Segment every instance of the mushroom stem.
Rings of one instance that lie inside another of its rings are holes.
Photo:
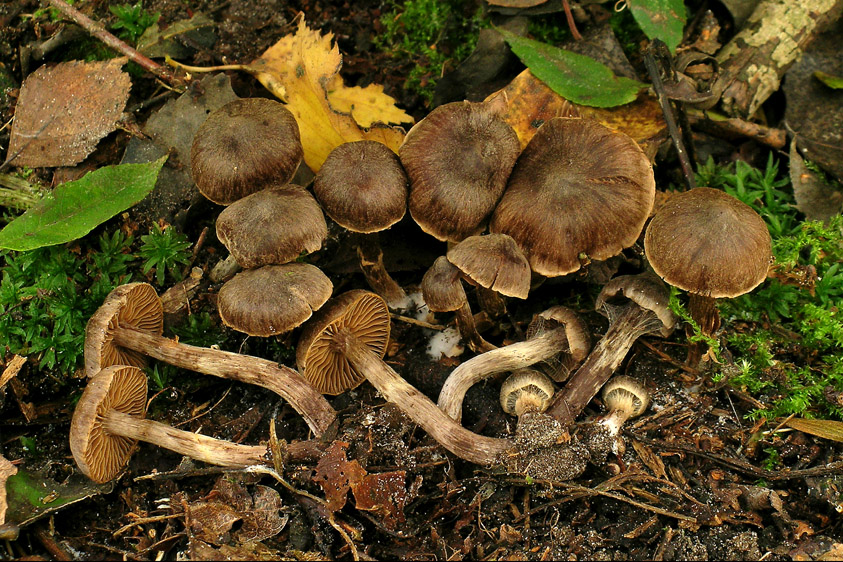
[[[709,336],[715,333],[720,326],[720,317],[718,309],[716,305],[716,299],[690,292],[689,297],[688,312],[698,325],[702,334]]]
[[[384,298],[391,309],[401,309],[408,308],[410,301],[405,291],[390,275],[383,264],[383,253],[379,241],[378,232],[366,234],[357,234],[357,253],[359,258],[361,270],[369,285],[375,292]]]
[[[153,444],[203,462],[219,466],[236,467],[244,467],[256,464],[269,464],[269,451],[266,445],[253,446],[238,444],[174,428],[168,425],[151,420],[140,418],[113,409],[108,411],[102,421],[103,427],[109,433]]]
[[[455,311],[455,318],[457,327],[462,337],[475,353],[483,353],[498,349],[497,346],[490,343],[483,338],[478,331],[474,316],[467,301]]]
[[[114,329],[112,341],[118,345],[185,369],[263,387],[274,392],[289,402],[294,409],[302,415],[308,425],[317,437],[322,437],[336,420],[336,412],[323,395],[319,393],[295,370],[265,359],[224,351],[192,346],[127,326],[121,326]]]
[[[481,309],[489,314],[493,318],[499,318],[503,316],[507,313],[506,302],[503,296],[499,293],[491,289],[478,285],[476,289],[476,293],[479,305]]]
[[[624,305],[601,340],[596,345],[584,363],[571,377],[563,388],[557,392],[546,413],[559,420],[563,427],[570,427],[588,403],[608,380],[623,360],[635,341],[642,336],[662,329],[662,324],[655,313],[640,306],[632,301]]]
[[[445,448],[459,457],[474,463],[488,465],[501,462],[502,455],[514,448],[510,440],[483,436],[473,433],[446,415],[427,397],[407,382],[385,363],[368,347],[346,329],[342,329],[333,335],[333,342],[357,372],[361,374],[390,402],[395,404],[416,423]]]
[[[568,342],[565,326],[547,331],[526,341],[516,343],[480,354],[458,366],[448,377],[442,387],[438,400],[438,407],[451,418],[459,423],[461,419],[463,402],[466,392],[474,385],[498,373],[520,369],[546,359],[568,349]]]

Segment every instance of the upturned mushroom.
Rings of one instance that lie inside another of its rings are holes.
[[[299,412],[316,436],[322,436],[336,420],[336,412],[323,396],[312,388],[297,371],[264,359],[218,350],[197,347],[180,343],[162,336],[163,312],[161,302],[151,285],[144,283],[130,283],[116,288],[107,296],[103,304],[90,318],[87,326],[84,352],[86,373],[90,378],[106,367],[117,365],[145,366],[146,357],[152,357],[179,367],[214,376],[260,386],[274,392],[289,402],[294,409]]]
[[[671,195],[654,216],[647,228],[644,241],[645,254],[654,271],[668,283],[689,293],[688,310],[704,335],[712,336],[720,326],[720,318],[715,299],[736,297],[752,290],[766,279],[772,255],[770,234],[763,219],[749,206],[720,190],[704,187],[699,187],[688,191]],[[689,351],[689,360],[697,355],[692,347]]]
[[[292,184],[272,186],[237,200],[220,212],[215,225],[217,236],[242,268],[257,268],[265,265],[284,264],[293,261],[302,255],[319,251],[328,235],[326,220],[321,208],[312,195],[302,187]]]
[[[546,412],[561,422],[564,428],[570,426],[585,407],[600,390],[621,363],[634,342],[643,335],[654,333],[667,337],[672,331],[677,320],[668,307],[669,296],[665,286],[657,277],[651,274],[617,276],[604,286],[597,298],[595,308],[610,319],[610,327],[591,352],[585,361],[569,379],[563,388],[557,392]]]
[[[501,406],[505,413],[519,417],[529,412],[544,412],[549,405],[555,391],[553,383],[545,374],[533,369],[521,369],[511,374],[500,387],[500,400]]]
[[[465,395],[472,386],[496,374],[509,371],[516,371],[562,354],[568,355],[572,364],[579,364],[587,355],[590,348],[590,338],[584,322],[574,311],[562,306],[555,306],[537,315],[543,325],[542,329],[534,332],[533,336],[525,341],[515,343],[480,354],[461,364],[452,371],[443,385],[438,398],[438,406],[451,418],[460,423]]]
[[[431,312],[455,312],[456,325],[462,338],[473,351],[480,353],[496,349],[494,345],[485,340],[479,333],[461,280],[462,274],[459,269],[448,261],[447,256],[440,256],[434,262],[423,277],[421,285],[422,293],[425,302]]]
[[[649,407],[650,398],[649,393],[641,383],[627,376],[618,376],[611,379],[602,389],[602,397],[604,405],[609,412],[600,418],[599,423],[605,427],[611,436],[618,436],[621,429],[628,419],[640,416]]]
[[[210,200],[221,205],[228,205],[241,198],[272,185],[282,185],[288,183],[295,173],[303,157],[298,125],[293,114],[280,103],[269,99],[257,98],[233,100],[211,113],[196,133],[191,150],[191,170],[193,179],[201,193]]]
[[[442,241],[457,242],[471,235],[479,233],[503,193],[507,179],[520,152],[520,143],[514,129],[501,118],[502,100],[480,103],[456,102],[440,105],[410,129],[399,149],[399,157],[410,181],[409,208],[411,215],[422,230]]]
[[[242,445],[174,428],[165,424],[145,419],[147,404],[147,376],[137,367],[116,365],[104,369],[90,378],[74,412],[70,429],[70,449],[81,472],[99,484],[114,479],[127,463],[138,441],[145,441],[203,462],[226,467],[244,467],[256,464],[272,464],[267,445]],[[319,452],[311,442],[293,443],[286,451],[298,458],[312,457]]]
[[[523,250],[534,272],[547,277],[561,276],[578,270],[584,260],[606,260],[635,243],[652,209],[655,195],[655,182],[651,163],[633,139],[620,132],[614,131],[592,120],[576,118],[554,118],[543,124],[522,152],[513,170],[504,193],[494,212],[489,231],[509,234]]]
[[[332,150],[314,178],[313,191],[328,216],[345,229],[356,234],[357,251],[362,271],[371,288],[386,299],[391,308],[406,308],[410,303],[406,293],[385,268],[378,233],[386,230],[403,218],[407,210],[408,179],[396,154],[382,143],[364,140],[341,144]]]

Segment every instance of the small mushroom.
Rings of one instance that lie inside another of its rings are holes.
[[[99,484],[116,477],[128,461],[138,440],[148,442],[210,464],[229,467],[245,467],[250,465],[271,463],[268,447],[264,445],[253,446],[238,444],[177,429],[165,424],[145,419],[147,402],[147,376],[137,367],[116,365],[104,369],[90,379],[75,409],[70,428],[70,449],[81,472]],[[306,454],[313,448],[307,443],[293,446],[298,457]]]
[[[676,321],[675,317],[668,307],[669,296],[665,286],[657,277],[651,274],[617,276],[604,286],[597,298],[595,308],[609,317],[610,325],[607,331],[578,370],[571,376],[563,388],[557,392],[546,412],[561,422],[564,428],[570,426],[585,407],[607,381],[621,363],[634,342],[643,335],[657,333],[665,337],[671,333]]]
[[[500,392],[500,403],[505,413],[519,417],[528,412],[544,412],[552,399],[555,389],[552,381],[545,375],[538,371],[531,369],[522,369],[511,374],[502,384]]]
[[[219,292],[217,304],[221,319],[225,325],[252,336],[265,337],[286,333],[301,325],[330,298],[333,288],[331,281],[321,270],[311,264],[294,262],[281,265],[270,265],[254,269],[242,271],[225,283]]]
[[[381,359],[388,341],[390,316],[387,305],[382,297],[368,291],[354,290],[334,298],[319,311],[306,327],[297,351],[301,372],[310,380],[336,379],[342,378],[352,385],[367,379],[389,402],[393,403],[444,447],[461,458],[480,464],[501,463],[502,455],[514,445],[509,440],[482,436],[468,430],[447,416],[432,401],[402,378]]]
[[[495,209],[489,231],[509,234],[523,250],[534,272],[549,277],[564,275],[579,270],[584,259],[605,260],[619,253],[636,242],[653,206],[655,194],[655,181],[651,164],[634,140],[620,132],[614,131],[592,120],[575,118],[554,118],[544,123],[525,148],[513,170],[503,196]]]
[[[338,224],[347,230],[357,234],[357,250],[363,274],[374,291],[384,297],[391,308],[406,308],[410,302],[405,292],[389,274],[383,264],[383,256],[377,234],[387,229],[402,219],[407,208],[408,179],[396,154],[382,143],[364,140],[341,144],[332,150],[314,178],[313,189],[316,197],[328,215]]]
[[[191,170],[193,179],[201,193],[210,200],[225,206],[270,185],[282,185],[288,183],[295,173],[303,157],[298,125],[293,114],[279,102],[262,98],[247,98],[230,102],[211,113],[196,133],[191,150]]]
[[[193,371],[267,388],[285,399],[301,414],[312,431],[318,436],[322,436],[336,420],[336,412],[323,396],[314,390],[297,371],[264,359],[218,350],[197,347],[180,343],[162,336],[163,312],[161,302],[152,286],[145,283],[130,283],[116,288],[107,296],[103,304],[92,316],[87,324],[84,353],[86,374],[91,377],[108,366],[124,365],[127,358],[135,362],[130,364],[143,368],[147,356]]]
[[[399,149],[400,160],[410,180],[409,209],[414,220],[427,233],[442,241],[457,242],[471,235],[479,233],[503,193],[507,179],[520,152],[520,143],[514,129],[501,118],[498,102],[475,103],[466,101],[449,103],[437,107],[409,131]]]
[[[602,394],[603,403],[609,412],[598,422],[607,429],[612,436],[616,436],[620,433],[620,429],[627,420],[642,415],[649,405],[650,396],[645,387],[634,379],[626,376],[617,376],[612,379],[603,387]]]
[[[221,212],[216,221],[216,234],[242,268],[253,268],[274,264],[283,264],[293,261],[304,253],[308,254],[320,250],[329,233],[322,209],[310,193],[297,185],[289,184],[279,187],[269,187],[235,201]]]
[[[771,259],[771,237],[764,221],[751,207],[720,190],[704,187],[700,187],[672,195],[660,208],[647,227],[644,242],[645,253],[654,271],[668,283],[689,293],[689,312],[703,334],[712,336],[720,326],[720,318],[715,299],[736,297],[752,290],[765,280]],[[697,353],[689,348],[689,360]]]
[[[460,334],[472,350],[479,353],[497,349],[494,345],[486,341],[479,333],[461,281],[461,271],[449,261],[446,256],[439,256],[423,277],[421,285],[423,297],[430,311],[435,312],[456,312],[456,323]]]
[[[480,354],[461,364],[453,370],[442,386],[438,400],[438,406],[451,418],[460,423],[465,395],[472,386],[498,373],[519,370],[560,354],[566,354],[575,365],[581,362],[587,355],[590,348],[590,340],[586,326],[578,315],[566,307],[556,306],[537,315],[544,325],[543,329],[536,331],[533,337],[525,341],[512,344]]]

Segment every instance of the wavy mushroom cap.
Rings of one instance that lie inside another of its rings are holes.
[[[520,143],[514,130],[487,103],[455,102],[437,107],[410,130],[399,150],[400,160],[410,180],[409,209],[413,218],[423,230],[440,240],[457,242],[478,232],[493,210],[505,188],[507,179],[520,152]]]
[[[388,307],[382,297],[365,290],[353,290],[337,296],[324,306],[304,328],[297,349],[297,364],[300,371],[313,387],[323,394],[336,395],[356,387],[364,381],[365,377],[357,372],[333,343],[332,335],[342,331],[347,331],[382,358],[385,354],[390,334],[390,319]]]
[[[215,203],[226,205],[272,184],[276,185],[288,183],[295,173],[302,159],[303,154],[298,125],[292,113],[279,102],[261,98],[246,98],[232,101],[211,113],[195,135],[191,151],[191,169],[193,179],[202,195]]]
[[[481,236],[471,236],[451,247],[447,253],[447,259],[475,283],[506,296],[524,299],[528,296],[531,280],[531,272],[529,263],[514,239],[504,234],[490,234]]]
[[[116,365],[101,370],[90,379],[74,411],[70,429],[70,450],[81,472],[99,484],[114,479],[128,461],[137,442],[137,440],[109,433],[103,425],[103,420],[109,410],[115,410],[139,418],[144,418],[146,414],[147,394],[147,377],[138,367]]]
[[[129,283],[117,287],[108,294],[100,307],[91,317],[86,326],[84,350],[85,368],[87,376],[91,377],[104,368],[114,365],[124,365],[144,368],[148,362],[146,356],[139,352],[117,346],[112,342],[114,330],[120,327],[130,327],[159,336],[163,333],[163,306],[154,288],[147,283]]]
[[[313,186],[314,193],[327,214],[338,224],[349,231],[364,233],[383,231],[402,219],[407,210],[408,179],[396,154],[382,143],[364,140],[341,144],[332,150],[316,175]]]
[[[288,184],[284,186],[268,188],[239,199],[221,212],[216,220],[216,234],[242,268],[253,268],[274,264],[284,264],[296,259],[303,253],[310,253],[320,250],[328,234],[327,226],[322,209],[311,194],[299,186]]]
[[[534,272],[548,277],[564,275],[580,268],[582,255],[594,260],[606,260],[634,244],[642,230],[654,203],[655,183],[652,166],[646,156],[631,137],[588,119],[556,118],[544,123],[527,145],[516,163],[505,192],[493,215],[489,230],[511,235],[525,253]]]
[[[270,265],[255,269],[242,271],[223,285],[218,294],[218,308],[222,322],[235,330],[254,336],[265,337],[288,332],[301,325],[330,298],[333,286],[329,278],[315,266],[304,263],[290,263],[281,265]]]
[[[669,284],[691,293],[713,298],[732,298],[751,291],[766,278],[772,254],[770,234],[763,219],[749,206],[720,190],[704,187],[672,195],[662,206],[648,225],[644,241],[645,253],[655,272]]]

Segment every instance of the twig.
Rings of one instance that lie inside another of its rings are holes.
[[[571,32],[574,39],[578,41],[582,40],[582,36],[579,32],[576,26],[570,6],[568,0],[562,0],[562,3],[566,18],[567,24]]]
[[[94,21],[62,0],[47,0],[51,6],[57,9],[67,18],[79,25],[89,33],[113,49],[125,55],[131,60],[160,79],[174,88],[183,91],[187,87],[184,79],[174,74],[168,67],[158,64],[110,33],[99,23]]]
[[[447,326],[441,324],[437,324],[431,323],[406,316],[401,315],[394,313],[390,313],[390,317],[395,320],[396,320],[413,325],[419,326],[423,328],[441,331],[441,330],[445,330]]]
[[[752,139],[776,150],[782,150],[788,141],[785,129],[778,129],[736,118],[730,118],[717,112],[692,109],[688,111],[688,117],[691,123],[698,126],[703,130],[708,130],[718,133],[744,137]]]

